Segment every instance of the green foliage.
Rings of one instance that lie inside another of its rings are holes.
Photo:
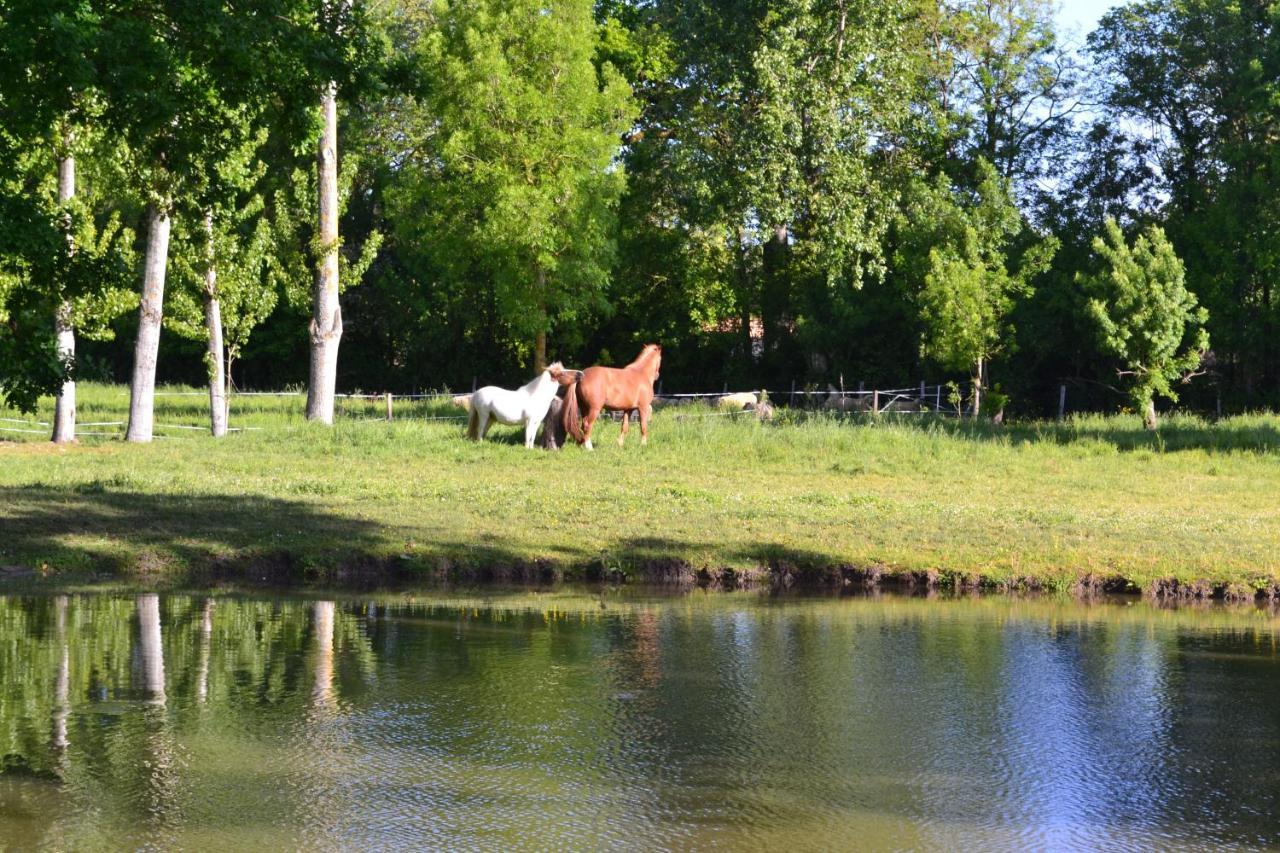
[[[1129,395],[1135,407],[1144,412],[1156,395],[1176,401],[1175,381],[1188,382],[1192,373],[1200,366],[1209,346],[1208,311],[1199,305],[1196,296],[1186,288],[1184,266],[1160,227],[1151,227],[1137,237],[1130,246],[1116,221],[1107,219],[1104,235],[1094,239],[1093,247],[1098,259],[1096,271],[1080,274],[1077,279],[1091,296],[1087,309],[1097,325],[1101,346],[1122,362],[1121,374],[1128,378]]]
[[[1089,39],[1090,51],[1109,84],[1106,92],[1111,124],[1143,127],[1142,136],[1150,140],[1144,160],[1159,178],[1154,187],[1163,201],[1157,218],[1185,264],[1188,283],[1211,313],[1208,324],[1225,383],[1236,388],[1242,403],[1261,386],[1269,402],[1275,403],[1280,354],[1274,343],[1280,333],[1280,303],[1273,285],[1280,267],[1280,198],[1274,190],[1280,152],[1275,140],[1280,118],[1280,31],[1274,1],[1256,0],[1224,3],[1211,0],[1146,0],[1120,6],[1105,16]]]
[[[425,37],[422,51],[435,83],[421,106],[431,132],[414,140],[422,153],[404,167],[411,176],[391,200],[399,214],[399,245],[419,245],[434,258],[446,280],[459,283],[479,277],[490,282],[498,315],[514,339],[526,341],[555,327],[567,331],[608,310],[605,289],[613,256],[616,207],[625,180],[616,160],[622,134],[635,115],[629,86],[608,62],[597,69],[593,61],[601,40],[587,0],[559,0],[551,5],[523,0],[461,0],[438,6],[438,23]]]
[[[978,174],[982,177],[972,200],[962,199],[943,177],[932,186],[919,187],[920,197],[913,218],[926,224],[906,243],[918,251],[928,245],[919,302],[925,334],[921,347],[922,354],[951,369],[979,368],[1008,345],[1011,333],[1006,320],[1016,298],[1029,293],[1032,278],[1046,268],[1056,248],[1056,241],[1031,234],[1009,195],[1008,184],[986,162],[978,161]],[[1020,257],[1014,257],[1019,241],[1025,242]]]

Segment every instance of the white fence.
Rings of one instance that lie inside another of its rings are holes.
[[[960,410],[951,400],[955,386],[921,384],[914,388],[841,390],[833,388],[823,391],[792,388],[787,391],[758,391],[730,392],[727,388],[720,392],[655,394],[655,404],[664,408],[705,402],[715,408],[725,400],[753,395],[758,403],[762,392],[772,404],[853,414],[921,414],[960,415]],[[338,394],[335,415],[348,419],[389,421],[397,418],[394,402],[448,400],[467,395],[444,392],[409,394]],[[49,435],[51,426],[50,422],[12,418],[0,418],[0,433]],[[76,436],[118,437],[123,435],[124,421],[77,422]],[[178,423],[156,423],[154,438],[172,439],[191,432],[208,432],[208,424]],[[343,413],[340,401],[382,402],[383,413],[376,417]],[[305,397],[306,391],[243,391],[234,393],[231,399],[262,397]],[[409,415],[415,421],[465,422],[468,414],[453,415]],[[743,414],[743,408],[740,404],[735,410],[710,412],[682,413],[681,417],[720,417]],[[155,397],[208,397],[208,391],[161,391]],[[264,431],[266,427],[229,427],[228,432]],[[175,431],[177,435],[165,435],[166,431]]]

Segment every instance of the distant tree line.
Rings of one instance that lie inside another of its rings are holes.
[[[310,418],[331,420],[334,389],[407,390],[520,379],[553,358],[574,364],[626,362],[645,341],[661,341],[668,390],[913,382],[925,377],[964,380],[976,414],[985,388],[1026,414],[1048,412],[1067,383],[1075,406],[1135,408],[1154,426],[1156,397],[1230,409],[1276,405],[1280,364],[1274,279],[1280,259],[1280,3],[1263,0],[1140,0],[1117,7],[1077,46],[1056,32],[1052,0],[46,0],[0,0],[0,391],[8,402],[28,409],[39,394],[60,394],[58,439],[71,436],[76,377],[131,383],[130,438],[149,439],[151,396],[156,380],[208,383],[213,432],[224,432],[229,389],[306,386]]]

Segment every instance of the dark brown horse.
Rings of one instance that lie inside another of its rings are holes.
[[[631,410],[638,410],[642,444],[647,443],[648,427],[653,397],[653,384],[658,377],[662,351],[658,344],[647,344],[632,364],[620,369],[594,365],[581,372],[581,379],[567,385],[564,409],[564,423],[567,433],[588,450],[592,449],[591,434],[593,426],[602,409],[624,412],[618,444],[623,445],[626,438]]]

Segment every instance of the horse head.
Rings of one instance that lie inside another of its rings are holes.
[[[546,368],[550,378],[562,386],[567,386],[581,381],[583,373],[581,370],[571,369],[566,369],[560,362],[556,362]]]
[[[654,383],[659,377],[659,371],[661,359],[661,346],[655,342],[644,346],[641,353],[633,363],[650,374],[650,381]]]

